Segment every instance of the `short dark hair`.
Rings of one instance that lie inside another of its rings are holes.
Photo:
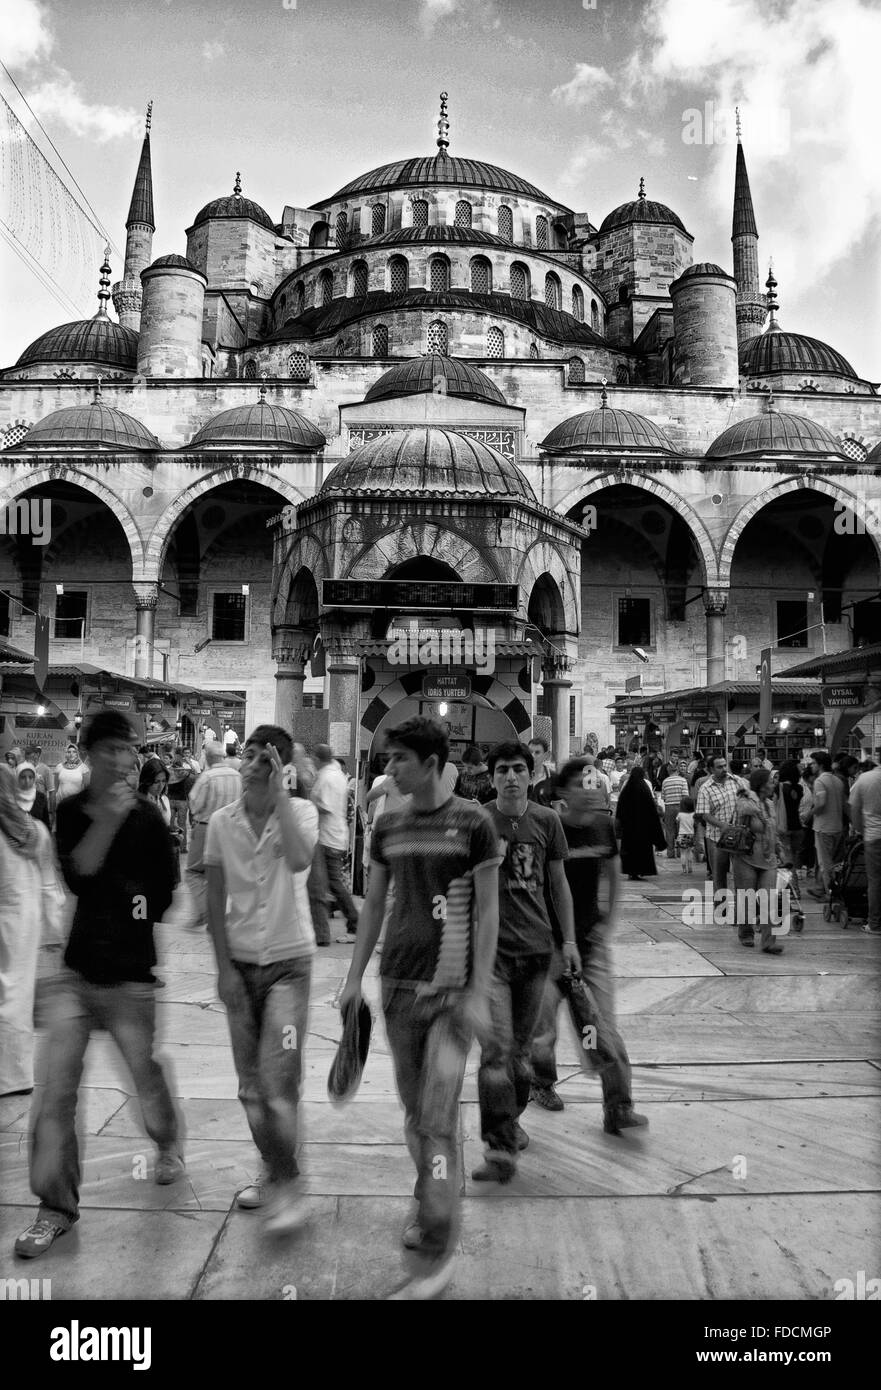
[[[125,715],[119,711],[110,709],[100,709],[93,715],[83,729],[81,739],[82,746],[89,752],[98,742],[108,740],[122,740],[136,744],[136,735],[132,725]]]
[[[687,813],[695,811],[695,801],[689,796],[683,796],[680,801],[680,810]]]
[[[769,769],[761,767],[752,770],[749,779],[749,787],[752,792],[759,793],[764,785],[770,780],[771,772]]]
[[[738,776],[742,774],[744,766],[743,760],[732,758],[729,761],[729,769],[733,775]]]
[[[272,724],[263,724],[256,727],[247,738],[246,745],[253,744],[264,746],[271,743],[276,749],[284,765],[291,762],[293,747],[293,742],[290,734],[283,727]]]
[[[832,760],[829,753],[824,750],[818,750],[811,753],[811,759],[820,767],[822,771],[830,771],[832,766]]]
[[[438,772],[442,772],[449,758],[449,736],[445,727],[438,720],[423,716],[414,716],[395,728],[386,730],[385,735],[387,746],[395,744],[414,752],[423,763],[431,756],[436,756],[438,760]]]
[[[590,766],[584,757],[568,760],[560,770],[556,779],[556,786],[561,790],[566,786],[577,776],[581,778],[585,768]]]
[[[461,760],[464,764],[477,766],[482,762],[482,755],[479,747],[474,744],[468,744],[463,752]]]
[[[534,769],[534,759],[528,747],[520,742],[513,740],[497,744],[490,752],[487,759],[487,763],[490,776],[494,778],[495,768],[498,761],[511,761],[522,758],[525,762],[531,775]]]
[[[542,746],[545,752],[549,752],[550,745],[548,740],[542,734],[533,734],[529,740],[529,744],[534,742]]]

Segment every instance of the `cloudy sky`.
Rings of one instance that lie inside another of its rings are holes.
[[[185,250],[184,232],[202,203],[230,191],[239,168],[245,192],[279,220],[284,205],[307,206],[378,163],[435,151],[438,91],[449,91],[450,153],[483,159],[515,171],[596,223],[615,205],[635,195],[642,174],[649,195],[672,206],[695,238],[694,259],[731,264],[730,230],[734,155],[733,106],[739,101],[764,265],[773,256],[783,326],[824,339],[842,351],[863,377],[881,382],[881,186],[876,165],[881,129],[876,66],[881,46],[881,0],[532,0],[210,0],[0,0],[0,53],[119,249],[124,246],[124,228],[147,100],[153,98],[153,158],[157,229],[153,254]],[[9,365],[38,333],[71,317],[0,242],[0,363]],[[0,92],[22,114],[7,77],[0,71]]]

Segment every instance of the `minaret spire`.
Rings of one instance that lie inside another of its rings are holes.
[[[781,331],[777,318],[779,307],[777,300],[777,281],[773,272],[773,260],[769,264],[768,277],[766,281],[766,287],[767,293],[766,297],[769,320],[764,332]]]
[[[145,131],[126,224],[127,235],[123,278],[113,286],[113,301],[121,326],[138,331],[140,327],[141,299],[141,272],[149,265],[152,258],[152,240],[155,229],[153,199],[150,137],[153,103],[151,99],[146,108]]]
[[[99,273],[99,285],[98,294],[99,308],[94,318],[108,318],[107,311],[107,303],[111,297],[110,287],[111,275],[111,267],[109,263],[109,259],[111,252],[111,248],[108,243],[104,249],[104,258]]]
[[[446,156],[448,145],[449,123],[447,109],[448,92],[440,92],[440,117],[437,127],[438,131],[437,144],[439,152],[438,158]]]
[[[737,138],[732,233],[734,276],[737,286],[736,305],[738,347],[761,332],[766,312],[766,304],[761,293],[758,256],[758,234],[741,135],[740,107],[736,111]]]
[[[127,229],[136,225],[146,226],[155,231],[153,202],[150,136],[153,103],[151,100],[147,106],[144,138],[126,225]]]

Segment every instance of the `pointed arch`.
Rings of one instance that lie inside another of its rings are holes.
[[[345,573],[340,573],[340,578],[382,578],[392,569],[413,558],[438,559],[459,574],[463,582],[505,583],[507,578],[499,572],[493,553],[478,550],[468,537],[449,527],[441,527],[425,521],[414,524],[404,524],[363,546],[353,555]]]
[[[881,528],[878,524],[878,512],[866,500],[823,478],[807,473],[781,480],[749,500],[736,515],[725,536],[720,549],[719,568],[719,583],[729,584],[736,545],[746,527],[755,516],[773,501],[797,491],[806,490],[824,494],[853,513],[865,527],[866,533],[872,540],[881,566]]]
[[[144,564],[145,547],[141,532],[134,518],[122,500],[113,492],[91,474],[82,473],[77,469],[66,464],[61,466],[54,464],[33,471],[13,481],[6,489],[0,490],[0,511],[23,493],[37,487],[50,485],[56,481],[62,481],[78,487],[104,503],[117,519],[125,535],[129,547],[133,577],[137,577]]]
[[[565,633],[575,635],[580,631],[580,562],[576,559],[577,551],[573,548],[564,555],[558,547],[547,539],[539,539],[524,553],[512,579],[520,586],[526,610],[534,590],[546,575],[556,587],[561,599]]]

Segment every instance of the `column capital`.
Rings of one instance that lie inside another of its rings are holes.
[[[159,584],[155,581],[133,581],[132,586],[134,590],[136,610],[154,610],[158,607],[159,593]]]
[[[704,601],[704,610],[706,615],[724,616],[726,614],[730,591],[726,588],[705,588],[703,597]]]

